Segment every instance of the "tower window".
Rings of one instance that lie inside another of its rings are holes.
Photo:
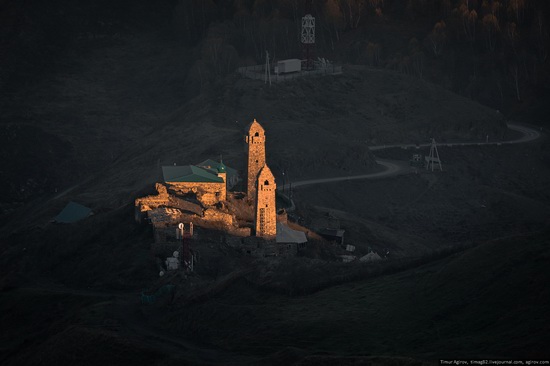
[[[267,179],[264,183],[264,185],[269,185],[269,181]]]
[[[266,207],[268,207],[268,204],[266,204]]]
[[[254,136],[259,136],[259,132],[256,132]]]

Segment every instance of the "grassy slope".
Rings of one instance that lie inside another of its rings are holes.
[[[449,258],[415,269],[378,278],[333,287],[309,296],[291,298],[258,292],[241,282],[220,295],[200,304],[179,310],[170,316],[185,329],[222,347],[264,353],[288,347],[345,354],[374,354],[401,355],[430,358],[477,357],[548,357],[547,343],[550,320],[547,310],[550,293],[547,284],[550,279],[548,268],[550,257],[548,231],[537,236],[490,242]]]

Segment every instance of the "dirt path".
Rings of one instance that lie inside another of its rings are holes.
[[[512,123],[508,123],[507,126],[510,130],[516,131],[522,133],[523,136],[518,139],[507,141],[472,142],[439,143],[436,145],[441,146],[457,146],[492,145],[513,144],[530,142],[540,138],[541,134],[539,131],[529,127]],[[424,144],[401,144],[385,145],[371,146],[368,148],[372,151],[394,148],[405,148],[430,147],[432,143],[428,143]]]
[[[292,188],[295,188],[310,185],[336,182],[363,179],[374,179],[387,177],[402,174],[406,174],[414,170],[409,165],[404,162],[376,159],[377,163],[386,169],[380,172],[351,176],[346,176],[330,178],[326,178],[307,180],[299,181],[292,184]],[[285,190],[290,188],[290,184],[286,184],[283,186]]]
[[[344,176],[329,178],[305,180],[292,183],[292,188],[296,188],[310,185],[362,179],[373,179],[382,178],[404,174],[408,174],[414,170],[405,162],[376,159],[377,163],[385,167],[385,170],[381,172],[351,176]],[[526,126],[509,123],[506,125],[510,129],[521,133],[522,137],[511,141],[477,142],[464,142],[437,144],[439,146],[471,146],[512,144],[525,143],[533,141],[541,137],[541,133],[534,129]],[[432,144],[423,144],[419,145],[413,144],[395,144],[391,145],[372,146],[368,148],[372,151],[394,148],[401,148],[406,149],[411,148],[428,147]],[[283,186],[285,190],[290,188],[290,183]]]

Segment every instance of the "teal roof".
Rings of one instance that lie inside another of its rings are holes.
[[[225,169],[225,171],[228,177],[230,177],[238,174],[237,170],[227,166],[222,162],[218,162],[211,159],[208,159],[198,164],[195,164],[199,167],[203,167],[203,168],[211,170],[216,173],[220,171],[220,169],[226,168]]]
[[[196,166],[190,165],[185,166],[164,166],[162,167],[164,182],[192,182],[215,183],[223,183],[223,179],[219,177],[213,172],[203,168]]]
[[[57,223],[73,223],[81,220],[89,216],[92,212],[90,208],[84,206],[77,203],[70,201],[65,207],[54,219]]]

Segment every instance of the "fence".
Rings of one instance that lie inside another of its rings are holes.
[[[325,67],[320,67],[313,70],[302,70],[298,72],[283,74],[277,74],[271,73],[271,82],[282,82],[293,79],[302,77],[326,75],[335,75],[342,74],[342,66],[336,65],[330,65]],[[255,65],[251,66],[240,67],[236,70],[240,75],[246,78],[261,80],[265,80],[265,65]]]

